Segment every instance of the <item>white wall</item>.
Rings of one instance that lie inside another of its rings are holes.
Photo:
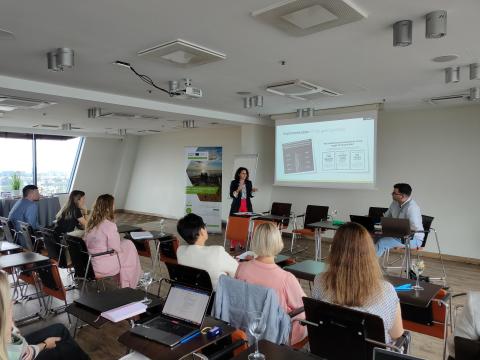
[[[130,136],[126,139],[86,138],[72,189],[78,189],[86,192],[87,206],[91,207],[97,196],[101,194],[108,193],[113,194],[116,199],[116,208],[123,208],[129,184],[134,160],[135,160],[138,141],[138,137],[134,136]]]
[[[215,129],[191,129],[175,132],[141,137],[128,193],[124,209],[157,214],[167,217],[178,218],[184,215],[185,193],[185,169],[184,148],[188,146],[223,146],[223,154],[222,209],[222,218],[227,218],[230,209],[229,188],[234,155],[240,154],[241,132],[240,126]]]
[[[480,197],[478,187],[480,175],[480,106],[468,106],[416,111],[380,112],[378,127],[378,145],[377,190],[338,190],[273,187],[272,201],[292,202],[294,212],[303,212],[307,204],[327,205],[339,211],[339,218],[346,220],[350,214],[366,214],[369,206],[388,206],[391,200],[392,185],[397,182],[409,182],[415,190],[413,194],[420,206],[423,213],[435,217],[432,226],[437,230],[443,253],[473,258],[480,258],[480,242],[477,233],[478,209]],[[427,245],[429,251],[434,250],[432,237]]]

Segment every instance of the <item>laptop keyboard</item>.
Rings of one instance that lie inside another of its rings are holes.
[[[181,337],[182,337],[188,334],[194,330],[192,327],[189,327],[182,324],[171,322],[162,318],[157,318],[146,324],[145,325],[167,332],[172,333]]]

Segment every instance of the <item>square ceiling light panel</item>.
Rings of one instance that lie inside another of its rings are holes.
[[[264,22],[276,27],[294,36],[303,36],[324,30],[361,20],[368,16],[351,2],[347,0],[286,0],[252,12],[252,16],[259,19]]]
[[[137,52],[138,55],[153,60],[171,63],[181,67],[186,67],[199,65],[226,59],[226,55],[224,54],[190,42],[180,39],[168,42]]]

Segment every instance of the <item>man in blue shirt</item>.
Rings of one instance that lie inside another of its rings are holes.
[[[405,183],[399,183],[394,185],[393,191],[391,195],[393,200],[384,217],[389,217],[403,219],[409,219],[411,230],[415,232],[413,237],[410,242],[410,246],[413,248],[420,247],[424,237],[421,211],[418,205],[411,197],[412,189],[410,185]],[[387,249],[406,246],[402,243],[400,238],[386,237],[378,240],[376,247],[377,256],[381,257]]]
[[[34,185],[27,185],[22,189],[23,194],[23,198],[15,203],[11,210],[9,214],[8,219],[14,224],[16,231],[20,231],[20,227],[18,221],[29,223],[33,229],[33,230],[37,230],[39,228],[38,219],[38,206],[36,202],[38,201],[40,197],[38,187]],[[26,247],[26,243],[21,235],[19,238],[20,244],[24,247]]]

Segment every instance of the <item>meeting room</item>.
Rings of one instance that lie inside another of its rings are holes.
[[[37,2],[3,1],[0,13],[0,343],[0,360],[86,359],[309,360],[480,360],[480,244],[477,230],[480,139],[480,83],[479,2],[474,0],[288,0],[75,1],[46,0]]]

